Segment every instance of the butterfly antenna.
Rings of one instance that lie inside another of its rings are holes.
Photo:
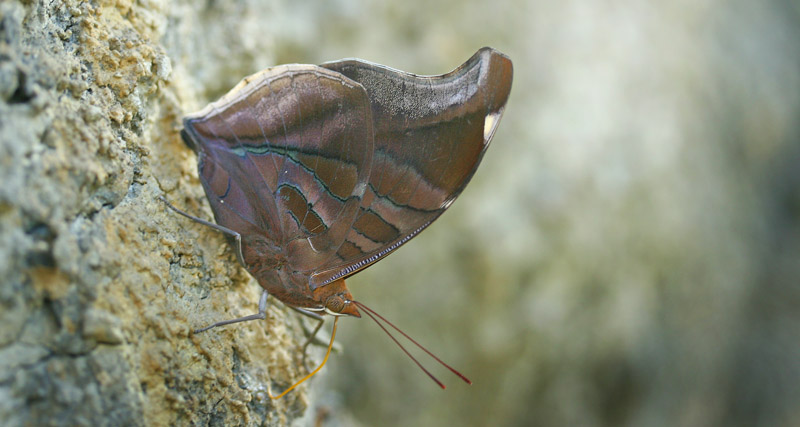
[[[274,396],[267,390],[267,394],[270,398],[274,400],[279,399],[288,393],[296,387],[307,380],[312,377],[321,370],[326,363],[330,354],[333,345],[337,327],[338,317],[334,317],[334,323],[331,335],[331,339],[325,356],[321,364],[313,371],[278,395]]]
[[[365,311],[392,340],[432,379],[442,388],[447,388],[437,379],[414,358],[398,341],[376,318],[378,318],[390,326],[442,365],[448,369],[468,384],[472,384],[471,380],[443,361],[392,323],[382,316],[362,303],[355,301],[353,301],[357,306],[364,309]]]

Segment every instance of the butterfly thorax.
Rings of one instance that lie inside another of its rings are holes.
[[[310,285],[309,274],[295,270],[280,247],[274,245],[262,238],[243,238],[242,249],[245,263],[248,271],[268,293],[288,305],[313,311],[318,311],[333,315],[348,315],[360,317],[358,310],[351,302],[353,298],[342,279],[312,289]]]

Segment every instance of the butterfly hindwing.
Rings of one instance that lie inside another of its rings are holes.
[[[504,55],[490,48],[483,48],[454,72],[439,76],[423,77],[360,60],[343,60],[321,65],[364,85],[370,100],[374,123],[375,143],[373,165],[364,199],[353,224],[335,258],[311,277],[312,289],[349,275],[374,263],[412,238],[445,211],[464,188],[475,171],[488,145],[501,116],[511,87],[512,69],[510,60]]]

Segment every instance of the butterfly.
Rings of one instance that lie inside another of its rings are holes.
[[[315,65],[281,65],[249,76],[216,102],[184,118],[183,141],[197,153],[199,176],[217,223],[205,221],[172,207],[175,211],[224,233],[234,247],[239,261],[264,289],[257,314],[213,324],[196,332],[227,324],[264,318],[267,296],[271,295],[290,307],[319,319],[324,315],[361,317],[361,309],[410,355],[377,319],[382,320],[410,338],[374,311],[354,299],[345,284],[345,279],[381,260],[424,230],[452,204],[476,171],[503,114],[512,83],[512,63],[507,56],[491,48],[482,48],[461,66],[447,74],[435,76],[416,75],[358,59],[347,59]],[[318,371],[330,355],[330,346],[320,367],[276,398],[281,396]],[[412,357],[419,366],[444,389],[443,385]],[[468,382],[467,378],[445,364],[448,368]]]

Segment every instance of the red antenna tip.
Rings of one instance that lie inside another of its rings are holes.
[[[410,354],[406,348],[377,320],[380,319],[401,334],[407,339],[433,358],[442,365],[459,377],[468,384],[472,385],[472,381],[444,362],[420,344],[382,316],[362,303],[355,301],[351,301],[356,305],[364,310],[367,315],[386,333],[419,368],[443,389],[447,387],[421,365],[419,361]]]

